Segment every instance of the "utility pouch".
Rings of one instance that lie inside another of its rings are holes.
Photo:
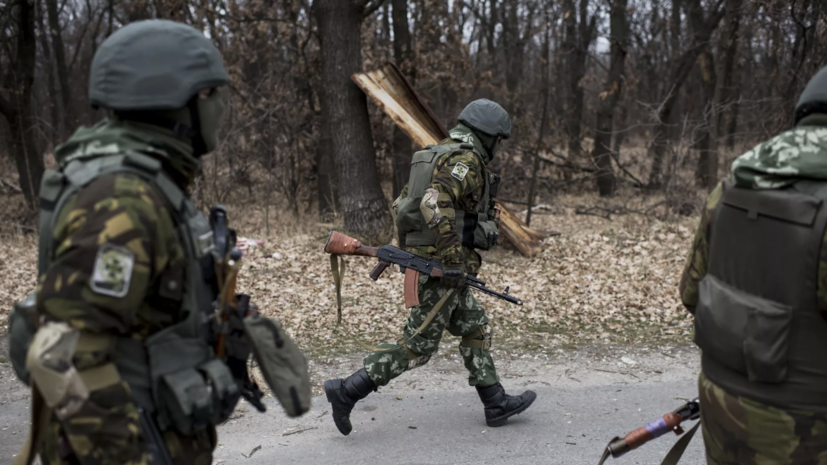
[[[751,382],[768,383],[782,383],[787,377],[790,334],[793,312],[790,306],[745,293],[719,280],[714,275],[707,275],[699,284],[700,297],[695,316],[695,341],[705,354],[728,368],[748,377]]]
[[[199,370],[204,374],[213,394],[213,411],[212,424],[218,424],[229,418],[234,409],[241,395],[240,390],[228,366],[222,360],[214,359],[199,367]]]
[[[474,247],[483,250],[488,250],[495,246],[498,242],[499,236],[498,226],[496,222],[492,220],[479,221],[474,231]]]
[[[253,353],[265,380],[289,417],[297,417],[309,411],[312,397],[307,360],[296,344],[282,328],[278,321],[257,315],[244,318],[245,333],[252,346]]]
[[[422,195],[414,197],[407,197],[399,201],[396,216],[396,224],[400,233],[408,233],[421,231],[423,223],[420,207],[422,199]]]
[[[15,373],[20,380],[27,385],[30,385],[30,374],[26,364],[26,359],[28,351],[34,336],[37,330],[36,323],[36,294],[34,291],[21,301],[15,303],[11,312],[9,322],[9,356]]]
[[[162,407],[167,416],[168,420],[175,429],[185,435],[190,435],[210,425],[215,414],[212,387],[208,385],[205,379],[198,370],[192,368],[162,376],[158,392],[162,402]]]

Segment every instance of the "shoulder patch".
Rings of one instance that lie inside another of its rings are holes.
[[[451,173],[453,177],[460,181],[464,180],[469,170],[468,166],[460,162],[457,162],[453,169]]]
[[[125,247],[105,243],[99,247],[90,284],[92,291],[99,294],[119,298],[125,296],[128,292],[135,260],[134,252]]]

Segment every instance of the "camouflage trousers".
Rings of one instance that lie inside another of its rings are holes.
[[[699,381],[702,425],[708,465],[762,465],[766,464],[781,465],[818,465],[827,464],[827,415],[783,410],[727,393],[701,374]]]
[[[383,386],[406,371],[424,365],[437,351],[445,329],[453,336],[471,335],[489,323],[489,319],[469,288],[460,291],[454,290],[432,321],[419,334],[415,334],[426,319],[427,315],[437,304],[447,291],[439,286],[439,280],[423,275],[420,279],[419,299],[421,304],[412,308],[403,331],[403,338],[407,346],[396,344],[385,344],[380,346],[380,350],[370,353],[364,360],[364,368],[377,386]],[[469,374],[469,385],[474,386],[489,386],[497,383],[499,379],[489,350],[466,347],[460,344],[459,350]]]

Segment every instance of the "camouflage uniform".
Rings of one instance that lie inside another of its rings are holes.
[[[782,464],[786,465],[827,463],[827,405],[819,412],[780,406],[754,400],[750,396],[733,394],[709,379],[706,373],[701,373],[699,383],[703,428],[708,464]],[[805,179],[822,183],[827,181],[827,119],[824,114],[801,115],[796,128],[781,134],[759,145],[737,159],[732,166],[730,181],[735,187],[752,190],[783,189]],[[701,282],[709,273],[711,239],[717,212],[726,191],[726,183],[720,183],[708,196],[680,283],[680,300],[693,315],[702,301]],[[827,247],[821,246],[817,269],[817,309],[827,316]],[[756,384],[755,389],[771,389],[774,384]],[[827,233],[822,241],[827,246]],[[701,335],[696,329],[696,340]]]
[[[73,327],[86,333],[144,338],[179,320],[181,316],[177,314],[181,292],[171,293],[160,284],[170,279],[180,279],[184,271],[185,257],[182,244],[165,203],[147,182],[131,176],[114,174],[98,178],[71,198],[59,213],[52,234],[55,249],[47,272],[40,277],[37,292],[37,311],[49,319],[67,322]],[[42,463],[50,465],[78,461],[85,464],[144,464],[147,459],[139,434],[137,410],[126,381],[90,393],[90,399],[79,412],[62,421],[53,416],[41,435],[40,455]],[[82,128],[55,153],[59,164],[78,157],[121,153],[127,150],[137,150],[167,159],[191,157],[191,149],[162,130],[137,123],[107,120],[90,129]],[[171,455],[181,463],[209,464],[216,441],[215,428],[208,428],[188,438],[171,431],[165,433]],[[98,253],[103,244],[128,250],[135,256],[130,275],[118,269],[118,261],[113,259],[109,269],[96,270]],[[112,364],[111,353],[78,350],[74,358],[75,366],[80,372]],[[91,291],[92,278],[101,270],[113,285],[125,285],[127,292],[122,298]],[[161,142],[170,149],[161,150],[156,147]],[[155,147],[139,141],[155,141]]]
[[[487,426],[503,426],[509,417],[525,411],[536,399],[536,394],[529,390],[518,396],[507,395],[499,381],[491,354],[491,333],[487,315],[465,284],[466,274],[477,275],[482,261],[475,248],[487,250],[497,243],[497,211],[493,206],[496,178],[485,168],[497,151],[501,139],[510,137],[511,121],[504,109],[492,101],[481,99],[470,103],[458,117],[459,125],[449,132],[449,139],[414,154],[410,179],[392,208],[400,234],[400,246],[422,257],[442,262],[442,277],[438,279],[423,275],[419,277],[419,305],[412,307],[401,338],[396,344],[384,344],[365,357],[363,368],[347,378],[328,380],[324,383],[325,394],[332,406],[334,422],[341,433],[347,436],[352,430],[350,413],[358,401],[406,371],[424,365],[437,350],[445,330],[455,336],[461,336],[460,353],[469,372],[469,384],[475,387],[483,404]]]
[[[89,392],[74,411],[58,406],[41,409],[45,416],[37,426],[34,446],[43,464],[79,463],[89,465],[154,463],[148,454],[141,430],[135,391],[122,374],[115,347],[122,341],[141,341],[188,318],[182,308],[192,258],[186,249],[168,199],[138,175],[114,172],[95,177],[67,199],[51,217],[52,231],[42,230],[40,239],[51,246],[41,249],[43,267],[36,293],[36,312],[45,326],[64,325],[79,336],[69,366],[59,370],[76,370]],[[216,148],[215,132],[223,110],[223,96],[214,89],[228,81],[216,48],[196,29],[167,21],[144,21],[126,26],[108,38],[96,53],[89,86],[92,103],[112,110],[109,118],[92,127],[80,129],[55,152],[60,169],[128,153],[160,164],[163,177],[179,192],[185,191],[200,167],[199,156]],[[162,434],[174,464],[210,464],[217,439],[214,426],[208,425],[187,435],[165,427]],[[166,86],[160,85],[158,72],[141,82],[142,59],[172,71]],[[31,363],[36,340],[28,354],[36,398],[49,398]],[[188,66],[192,57],[199,63],[180,74],[173,65]],[[160,41],[170,53],[159,53],[154,41]],[[128,94],[143,89],[139,100]],[[85,380],[109,380],[91,386]]]
[[[442,307],[434,320],[418,334],[412,337],[430,312],[448,290],[440,287],[440,280],[422,275],[420,279],[419,297],[420,305],[413,307],[403,331],[403,340],[407,346],[399,345],[392,349],[370,353],[364,360],[364,366],[373,381],[380,387],[407,370],[424,364],[438,349],[438,345],[446,328],[453,336],[462,336],[476,332],[482,327],[487,327],[489,319],[469,288],[457,290]],[[462,246],[456,224],[456,210],[474,211],[481,200],[484,178],[488,171],[478,156],[468,149],[444,155],[436,164],[431,186],[439,195],[434,209],[439,217],[430,228],[435,232],[436,246],[405,247],[409,251],[426,258],[439,260],[445,265],[464,266],[467,273],[477,275],[481,265],[481,257],[473,248]],[[474,386],[491,386],[499,381],[489,350],[460,346],[460,351],[469,374],[469,385]],[[468,170],[461,181],[453,174],[456,166],[468,166]],[[456,139],[447,139],[441,145],[462,143]],[[407,184],[403,189],[400,198],[407,196]],[[458,129],[457,133],[467,134],[467,129]]]

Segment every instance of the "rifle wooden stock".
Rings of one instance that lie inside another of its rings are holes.
[[[327,242],[325,246],[324,251],[330,254],[337,255],[350,255],[376,257],[379,248],[373,247],[363,246],[360,241],[356,239],[335,231],[331,231]]]

